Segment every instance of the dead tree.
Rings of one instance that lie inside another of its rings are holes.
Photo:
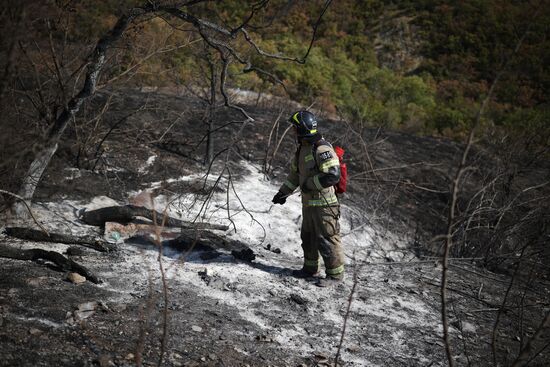
[[[327,1],[314,25],[311,40],[305,53],[301,58],[269,53],[263,50],[248,31],[248,27],[259,11],[267,7],[269,3],[264,0],[251,6],[249,16],[236,26],[231,28],[197,16],[195,10],[198,6],[207,4],[208,0],[193,0],[176,2],[148,1],[142,6],[130,9],[121,15],[112,29],[97,41],[94,48],[80,70],[86,70],[85,80],[74,95],[59,82],[59,87],[66,99],[62,103],[60,112],[54,111],[47,112],[46,120],[51,124],[42,142],[34,147],[32,160],[21,181],[18,194],[26,200],[31,201],[37,186],[57,149],[60,141],[69,123],[77,114],[86,100],[93,96],[100,82],[101,74],[108,61],[109,55],[131,25],[148,18],[161,17],[177,28],[182,24],[186,25],[202,39],[208,47],[218,53],[222,64],[219,70],[218,85],[225,106],[239,111],[247,121],[254,121],[245,110],[232,104],[226,90],[229,65],[234,62],[240,64],[245,72],[253,72],[265,75],[273,80],[278,81],[272,74],[255,66],[249,54],[253,53],[264,58],[271,58],[290,62],[305,63],[313,45],[321,19],[332,1]],[[15,203],[15,212],[20,215],[26,213],[21,203]],[[244,51],[237,47],[237,41],[242,43],[248,47]],[[55,50],[52,54],[55,66],[58,66]]]
[[[155,11],[153,4],[149,4],[141,8],[136,8],[132,9],[120,17],[114,27],[103,37],[98,41],[94,49],[89,57],[86,76],[83,86],[78,93],[72,96],[61,113],[55,119],[47,134],[45,141],[37,148],[29,168],[22,181],[18,194],[26,200],[31,200],[38,184],[45,170],[56,151],[61,138],[70,121],[80,109],[84,101],[94,94],[100,77],[100,73],[106,62],[108,48],[118,41],[131,23],[136,19],[144,15]],[[16,214],[22,216],[24,212],[21,204],[15,204],[15,210]]]

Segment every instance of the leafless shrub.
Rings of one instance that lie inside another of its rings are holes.
[[[515,54],[519,49],[529,31],[529,26],[519,40],[512,54],[507,58],[492,84],[487,95],[482,102],[463,150],[461,159],[451,181],[451,194],[448,206],[447,229],[444,241],[442,260],[441,299],[441,312],[444,344],[449,366],[454,366],[454,360],[449,332],[447,302],[448,260],[461,237],[463,241],[459,254],[471,255],[468,250],[478,251],[485,246],[485,264],[495,255],[510,253],[515,261],[515,267],[510,284],[502,300],[502,304],[496,317],[492,338],[493,362],[497,366],[496,335],[500,318],[515,279],[521,275],[520,265],[531,246],[539,241],[540,236],[536,235],[525,244],[520,238],[530,237],[524,228],[529,227],[533,218],[537,221],[542,220],[537,214],[542,210],[548,212],[546,208],[540,206],[541,197],[523,200],[523,195],[546,186],[550,182],[542,182],[515,190],[511,193],[511,185],[505,184],[505,191],[501,193],[499,184],[503,176],[510,181],[510,172],[498,170],[485,176],[481,184],[473,193],[468,201],[464,211],[461,211],[460,201],[467,186],[468,179],[472,180],[472,173],[481,169],[470,163],[470,153],[474,146],[474,137],[482,115],[497,83]],[[471,231],[482,234],[482,240],[478,242],[472,236]],[[483,236],[486,231],[491,234],[487,237]],[[547,236],[544,229],[542,238]],[[542,223],[542,229],[547,225]]]

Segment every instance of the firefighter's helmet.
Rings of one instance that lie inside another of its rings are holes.
[[[317,121],[315,115],[308,111],[297,111],[289,118],[289,122],[297,128],[298,137],[302,138],[306,138],[314,136],[317,132]]]

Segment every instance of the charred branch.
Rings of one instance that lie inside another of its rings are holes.
[[[75,272],[85,277],[90,281],[96,284],[101,283],[101,280],[88,269],[85,267],[79,264],[57,252],[40,249],[30,249],[26,250],[13,248],[5,246],[0,246],[0,257],[26,261],[30,261],[45,260],[51,262],[56,265],[59,270],[65,272]]]
[[[48,242],[68,244],[75,244],[87,247],[102,252],[108,252],[116,250],[114,246],[104,241],[99,240],[92,236],[75,236],[66,234],[54,233],[46,233],[35,229],[20,227],[5,227],[5,233],[10,236],[21,239],[42,242]]]

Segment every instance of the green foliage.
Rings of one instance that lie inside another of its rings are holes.
[[[544,126],[549,126],[548,122],[550,121],[550,110],[540,109],[517,109],[516,111],[504,115],[500,123],[504,126],[513,127],[521,124],[527,126],[531,129],[536,128],[540,128]]]
[[[255,66],[271,73],[284,82],[291,98],[308,105],[315,102],[330,111],[337,107],[359,121],[428,134],[441,134],[458,137],[464,135],[497,72],[511,55],[516,42],[529,25],[531,30],[497,87],[483,124],[489,126],[522,128],[526,115],[537,106],[548,106],[550,43],[550,5],[542,1],[538,18],[531,20],[534,8],[527,3],[510,0],[467,0],[456,2],[440,0],[406,0],[397,2],[390,0],[342,0],[332,3],[318,30],[316,42],[305,64],[263,58],[250,49],[247,54]],[[291,2],[278,0],[256,12],[249,31],[261,48],[268,52],[300,58],[305,54],[312,34],[312,25],[319,15],[324,1]],[[142,72],[134,78],[133,83],[188,83],[196,80],[204,66],[200,61],[203,46],[200,42],[193,46],[150,58],[142,66]],[[90,0],[74,1],[71,38],[75,42],[95,40],[109,29],[123,11],[143,2],[136,0],[94,2]],[[417,51],[422,57],[420,65],[409,76],[402,70],[384,68],[379,62],[380,53],[399,53],[399,45],[389,43],[381,47],[378,39],[393,19],[409,18],[411,37],[418,40]],[[191,8],[194,14],[231,29],[241,24],[250,14],[256,0],[243,1],[205,2]],[[145,54],[150,47],[160,42],[159,35],[168,33],[170,28],[161,22],[151,21],[132,28],[128,35],[130,51],[120,59],[119,72]],[[274,81],[267,75],[242,72],[243,66],[235,62],[229,69],[231,86],[263,90]],[[175,32],[169,40],[171,44],[182,44],[187,34]],[[236,41],[242,52],[247,46],[241,35]]]
[[[496,141],[518,146],[517,151],[524,156],[524,163],[528,165],[537,159],[548,162],[550,158],[550,108],[547,106],[539,106],[534,108],[525,108],[517,109],[512,112],[504,113],[498,118],[499,126],[497,131],[499,139],[493,139]]]
[[[385,68],[381,69],[373,66],[361,78],[361,83],[364,87],[355,93],[353,103],[362,107],[356,110],[356,118],[366,121],[373,125],[384,125],[394,128],[413,128],[419,124],[419,120],[423,120],[430,114],[435,105],[434,97],[436,92],[421,78],[417,76],[403,76]]]

